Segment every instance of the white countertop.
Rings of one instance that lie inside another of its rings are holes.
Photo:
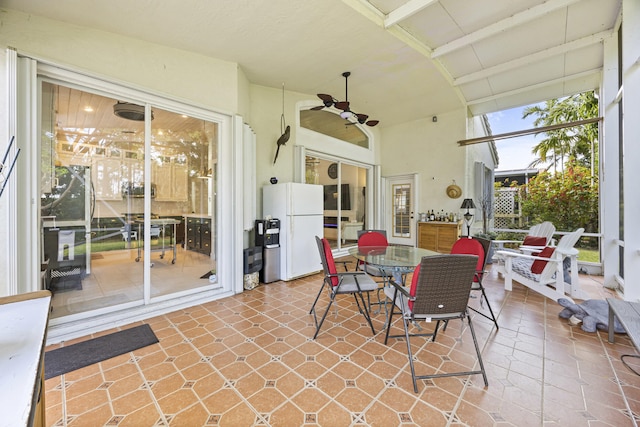
[[[12,427],[28,425],[34,399],[34,392],[39,389],[38,376],[47,328],[50,302],[51,297],[49,291],[37,292],[40,297],[0,305],[0,415],[0,426]]]

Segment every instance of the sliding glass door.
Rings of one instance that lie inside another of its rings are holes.
[[[151,297],[163,296],[188,291],[201,286],[217,286],[216,261],[215,224],[218,130],[218,124],[154,107],[154,119],[151,124],[152,131],[150,148],[151,178],[151,208],[149,214],[149,245],[143,248],[151,259]]]
[[[42,270],[45,277],[45,286],[54,293],[52,317],[79,316],[91,311],[108,311],[147,303],[154,298],[167,298],[217,286],[216,263],[216,205],[218,124],[140,102],[127,102],[87,88],[42,79],[40,87],[41,102],[40,209]]]
[[[356,244],[358,231],[366,228],[366,198],[367,168],[365,167],[332,160],[316,156],[306,156],[306,168],[305,175],[307,183],[319,184],[324,186],[324,236],[329,242],[332,248],[338,249]]]

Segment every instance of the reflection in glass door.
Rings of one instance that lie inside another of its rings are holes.
[[[357,243],[357,232],[365,228],[366,220],[366,193],[367,169],[359,166],[323,159],[319,157],[307,156],[305,176],[306,182],[323,185],[324,189],[324,236],[329,242],[332,248],[338,248],[347,247]]]
[[[151,297],[187,292],[200,287],[217,285],[217,278],[214,234],[216,193],[218,124],[180,114],[154,108],[153,114],[150,157],[151,161],[151,171],[150,184],[154,193],[151,198],[151,208],[149,216],[150,245],[148,250],[153,266],[151,270]]]
[[[43,81],[41,85],[41,201],[41,260],[46,276],[46,287],[53,292],[52,318],[71,316],[70,320],[87,312],[105,312],[145,303],[144,296],[168,298],[172,295],[217,286],[215,272],[215,219],[216,157],[218,138],[217,124],[154,108],[152,118],[145,116],[145,107],[75,88]],[[152,135],[145,135],[145,121],[151,120]],[[150,273],[145,284],[145,267]]]
[[[52,317],[76,316],[90,310],[103,310],[122,304],[140,304],[143,297],[143,277],[141,268],[136,268],[135,255],[138,238],[131,226],[131,219],[143,211],[142,199],[124,196],[130,188],[127,184],[142,178],[142,168],[133,166],[144,159],[144,122],[124,119],[113,114],[113,107],[118,100],[61,85],[41,82],[41,193],[40,208],[42,230],[41,261],[46,272],[46,287],[53,292]]]

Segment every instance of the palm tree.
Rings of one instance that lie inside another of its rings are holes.
[[[532,148],[532,153],[538,157],[529,166],[534,167],[547,162],[555,173],[559,164],[562,171],[566,160],[571,157],[579,163],[590,166],[593,177],[597,168],[596,161],[598,130],[597,123],[545,132],[546,138]],[[525,108],[523,112],[523,117],[536,116],[534,127],[543,127],[597,117],[598,113],[598,101],[593,91],[570,96],[565,98],[548,100],[543,103]]]

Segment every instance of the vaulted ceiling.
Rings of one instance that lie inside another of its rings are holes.
[[[240,0],[121,0],[99,1],[75,0],[0,0],[0,6],[96,29],[125,35],[238,63],[252,83],[277,88],[284,82],[288,90],[309,94],[326,93],[341,97],[344,93],[343,71],[351,71],[349,82],[349,99],[353,108],[381,121],[383,127],[448,112],[466,105],[474,115],[491,112],[593,89],[599,86],[603,64],[602,40],[612,36],[619,22],[621,0],[277,0],[260,1]]]

